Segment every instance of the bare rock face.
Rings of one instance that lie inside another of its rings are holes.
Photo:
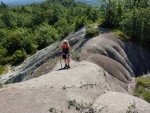
[[[15,83],[31,79],[33,74],[35,70],[43,64],[47,62],[48,62],[48,60],[56,57],[60,55],[60,54],[59,50],[63,40],[59,42],[57,42],[39,51],[33,55],[27,58],[22,64],[18,66],[13,69],[9,69],[9,72],[4,75],[0,78],[0,82],[5,83]],[[64,38],[69,41],[69,42],[72,48],[74,49],[78,49],[82,47],[84,42],[87,40],[84,38],[86,30],[87,29],[83,28],[70,35]]]
[[[138,110],[142,112],[150,110],[150,104],[140,99],[127,95],[129,93],[121,86],[120,86],[117,79],[113,77],[98,66],[94,64],[89,62],[84,61],[79,63],[73,63],[71,69],[67,70],[55,70],[52,72],[37,78],[29,80],[24,82],[12,84],[6,86],[0,90],[0,109],[1,113],[48,113],[54,109],[59,113],[63,112],[66,113],[77,113],[80,111],[84,113],[87,111],[98,113],[101,111],[105,113],[105,111],[111,111],[111,113],[119,113],[121,110],[124,111],[128,109],[129,103],[135,100]],[[123,93],[117,93],[118,91]]]
[[[109,30],[101,28],[100,30],[104,32],[103,33],[96,37],[90,39],[90,38],[85,37],[86,28],[82,28],[76,32],[64,38],[68,40],[69,40],[72,49],[81,51],[81,60],[86,60],[94,63],[98,65],[104,69],[110,74],[115,77],[119,80],[127,84],[129,83],[132,77],[136,77],[142,75],[143,73],[147,73],[148,70],[150,70],[150,60],[149,54],[140,47],[129,42],[123,42],[115,37],[113,34],[109,33],[106,32]],[[41,65],[45,64],[48,60],[56,57],[60,55],[59,50],[63,40],[62,41],[55,43],[31,56],[25,60],[22,64],[12,69],[9,68],[9,72],[4,75],[0,77],[0,82],[5,83],[14,83],[23,81],[31,79],[36,71]]]
[[[15,84],[7,85],[0,89],[0,113],[50,113],[48,112],[66,113],[126,113],[128,109],[136,113],[150,113],[150,104],[143,100],[133,96],[129,95],[132,84],[131,80],[134,81],[133,77],[139,76],[142,72],[146,73],[150,68],[150,62],[149,58],[148,53],[139,47],[131,43],[123,42],[118,39],[112,34],[108,33],[104,34],[100,34],[99,36],[92,38],[85,38],[85,30],[84,28],[69,36],[64,39],[68,39],[72,48],[77,50],[81,50],[81,62],[71,61],[71,69],[63,70],[59,70],[60,64],[58,61],[52,71],[37,78],[31,79],[34,72],[37,68],[46,62],[50,59],[60,55],[59,52],[59,46],[61,45],[62,41],[56,43],[38,52],[34,55],[28,58],[24,63],[10,71],[5,75],[0,78],[0,82],[6,83],[9,80]],[[19,81],[20,83],[14,83]],[[127,108],[130,107],[131,109]]]
[[[110,33],[105,33],[107,34],[101,34],[98,36],[93,38],[87,42],[84,46],[81,51],[81,54],[82,60],[87,60],[96,64],[103,68],[113,76],[126,83],[128,83],[131,79],[131,77],[136,77],[142,75],[142,73],[147,73],[148,70],[150,70],[150,58],[148,53],[140,47],[128,42],[123,42],[115,37],[114,35]]]
[[[97,106],[97,108],[99,108],[100,113],[128,113],[130,111],[132,113],[150,113],[150,105],[149,103],[145,103],[145,101],[138,98],[130,95],[117,92],[113,92],[109,91],[111,92],[106,92],[106,93],[102,95],[97,98],[94,103],[93,106]]]

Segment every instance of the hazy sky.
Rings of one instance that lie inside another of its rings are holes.
[[[13,4],[13,5],[16,4],[27,4],[35,2],[40,2],[45,0],[0,0],[1,1],[8,5]]]

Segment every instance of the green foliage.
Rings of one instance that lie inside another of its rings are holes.
[[[150,35],[148,31],[149,31],[150,27],[150,7],[149,8],[150,1],[146,0],[124,0],[126,1],[120,0],[99,0],[101,3],[102,4],[100,8],[102,12],[101,14],[103,18],[103,20],[101,24],[102,26],[119,29],[129,36],[130,41],[134,42],[142,46],[148,50],[150,50],[150,44],[149,46],[150,40]]]
[[[143,97],[146,101],[150,103],[150,91],[145,91],[142,96],[143,96]]]
[[[26,50],[19,50],[15,51],[15,53],[13,55],[13,65],[19,64],[20,63],[24,61],[24,60],[27,56],[26,52],[24,51]]]
[[[49,109],[50,112],[54,112],[56,108],[54,107],[50,107],[50,111]]]
[[[88,28],[86,31],[86,36],[89,37],[95,37],[99,35],[100,31],[97,29],[92,28]]]
[[[79,61],[80,59],[79,51],[72,49],[71,50],[71,58],[74,60]]]
[[[150,78],[141,78],[143,77],[137,79],[137,86],[142,86],[146,88],[150,88]]]
[[[100,8],[103,12],[103,16],[104,18],[102,24],[103,26],[112,28],[117,27],[119,26],[119,22],[122,20],[122,16],[124,12],[123,7],[124,2],[120,0],[100,0],[102,5],[101,6]]]
[[[95,113],[96,109],[92,107],[92,103],[86,104],[88,103],[77,103],[76,100],[68,100],[68,108],[69,110],[71,106],[76,108],[77,111],[81,111],[81,112],[85,110],[86,111],[88,112],[86,113]]]
[[[5,73],[7,72],[6,66],[4,66],[0,65],[0,76]]]
[[[110,31],[114,34],[115,34],[116,37],[124,41],[129,41],[129,38],[126,34],[119,30],[115,29]]]
[[[147,101],[150,102],[150,78],[147,78],[141,77],[137,79],[136,84],[136,88],[134,92],[134,96],[135,95],[139,97],[141,97]]]
[[[95,7],[81,3],[77,3],[72,0],[46,0],[46,1],[39,4],[33,3],[34,4],[24,6],[8,7],[5,3],[1,2],[0,7],[0,47],[4,47],[0,49],[0,65],[5,65],[11,62],[11,63],[15,64],[21,62],[26,58],[26,54],[33,54],[38,50],[42,49],[51,44],[59,40],[73,31],[79,28],[84,26],[86,21],[88,22],[92,22],[97,21],[98,18],[100,14],[99,13],[99,9]],[[23,53],[22,57],[21,53]]]
[[[0,9],[5,9],[9,7],[5,4],[5,3],[1,1],[0,5]]]
[[[68,107],[70,110],[70,106],[75,106],[76,105],[76,101],[74,100],[68,100]]]
[[[66,90],[66,85],[64,85],[63,88],[63,90]]]
[[[1,87],[2,89],[3,85],[0,81],[0,89]]]
[[[49,111],[53,113],[63,113],[63,110],[59,110],[54,107],[50,107]]]
[[[129,107],[128,105],[128,110],[127,108],[126,113],[132,113],[137,112],[136,103],[134,101],[132,105],[131,102]]]

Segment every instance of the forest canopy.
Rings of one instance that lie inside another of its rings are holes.
[[[90,5],[79,2],[75,2],[74,0],[47,0],[44,2],[39,4],[33,3],[34,4],[24,6],[8,7],[5,3],[1,2],[0,7],[0,65],[5,65],[9,63],[14,65],[19,63],[23,61],[28,55],[33,54],[38,50],[42,49],[51,44],[59,40],[63,37],[74,31],[79,28],[92,23],[97,23],[101,26],[114,29],[118,29],[122,31],[129,37],[131,41],[138,44],[142,46],[148,50],[150,50],[150,32],[149,34],[150,26],[150,0],[98,0],[101,4],[98,8]]]
[[[97,0],[101,2],[101,4],[100,9],[103,16],[103,23],[102,21],[103,26],[108,27],[115,29],[119,29],[129,36],[130,37],[130,41],[134,42],[148,50],[150,50],[150,32],[149,34],[150,28],[150,0]]]
[[[8,7],[5,3],[1,2],[0,7],[0,65],[4,65],[10,63],[15,65],[23,61],[27,56],[28,55],[33,54],[38,50],[42,49],[51,44],[59,40],[63,37],[68,35],[70,33],[81,27],[85,26],[85,22],[92,23],[98,20],[100,14],[100,10],[98,8],[79,2],[78,3],[73,0],[48,0],[44,2],[39,4],[33,3],[34,4],[24,6]]]

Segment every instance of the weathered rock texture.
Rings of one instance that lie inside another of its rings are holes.
[[[37,78],[29,80],[24,82],[12,84],[0,89],[0,112],[3,113],[49,113],[50,108],[55,107],[58,112],[61,113],[62,110],[65,113],[79,113],[76,109],[75,105],[68,108],[70,104],[69,102],[75,100],[76,105],[82,105],[87,106],[90,104],[93,105],[89,108],[84,108],[80,106],[77,108],[84,112],[79,112],[81,113],[86,113],[83,111],[87,111],[91,108],[95,110],[95,113],[121,113],[119,112],[125,113],[131,103],[135,102],[137,107],[138,113],[149,113],[150,108],[150,104],[138,98],[128,95],[128,92],[122,88],[119,84],[117,79],[113,77],[98,66],[92,63],[86,62],[85,61],[78,63],[72,63],[72,68],[68,70],[61,70],[59,71],[55,70],[52,72]]]
[[[31,79],[33,74],[35,70],[43,64],[47,62],[48,60],[56,57],[60,55],[60,52],[59,52],[61,44],[62,44],[62,41],[55,43],[49,46],[33,55],[28,58],[20,65],[11,70],[10,68],[9,72],[4,75],[0,78],[0,82],[5,83],[9,83],[9,82],[13,83],[20,82],[26,80]],[[71,34],[65,38],[65,39],[69,40],[69,42],[73,49],[77,49],[81,48],[84,43],[85,43],[87,39],[84,38],[86,29],[84,28],[78,31],[73,34]]]
[[[143,74],[143,73],[147,73],[148,70],[150,70],[150,59],[149,55],[145,50],[140,47],[129,42],[123,42],[115,37],[114,35],[110,33],[105,33],[107,34],[102,34],[98,36],[93,38],[87,42],[84,46],[81,51],[81,56],[83,60],[87,60],[92,62],[95,63],[103,68],[112,75],[124,82],[127,83],[131,80],[131,77],[137,77]]]
[[[81,50],[80,58],[81,62],[71,61],[71,69],[65,70],[59,70],[60,64],[58,61],[51,71],[46,70],[47,74],[33,79],[31,79],[36,73],[38,69],[40,70],[41,66],[45,64],[50,59],[59,56],[59,46],[61,45],[62,41],[56,43],[38,52],[34,55],[30,57],[24,62],[20,65],[11,70],[5,75],[0,78],[0,82],[4,83],[9,81],[15,84],[7,85],[0,89],[0,113],[49,113],[51,108],[55,107],[58,113],[75,113],[90,113],[95,111],[95,113],[124,113],[128,110],[128,106],[135,103],[135,108],[131,110],[140,113],[150,113],[150,104],[143,100],[133,96],[129,95],[134,83],[134,77],[140,76],[142,73],[146,73],[150,68],[150,62],[148,53],[138,46],[128,42],[123,42],[116,38],[113,34],[104,32],[98,36],[93,38],[85,37],[85,30],[84,28],[71,35],[65,38],[70,42],[72,48],[77,50]],[[49,66],[44,68],[50,69]],[[19,83],[14,83],[16,82],[21,82]]]
[[[84,36],[86,31],[85,28],[82,29],[66,37],[65,39],[69,40],[70,46],[71,44],[72,49],[81,51],[81,60],[87,60],[97,64],[103,68],[113,76],[117,77],[120,80],[126,83],[128,83],[131,79],[131,77],[136,77],[142,75],[143,73],[147,73],[148,70],[150,70],[150,58],[148,53],[140,47],[129,42],[123,42],[115,37],[113,34],[107,33],[108,30],[106,29],[99,28],[103,34],[101,34],[98,36],[91,39]],[[62,41],[55,43],[31,56],[20,65],[11,70],[6,74],[0,78],[0,82],[7,83],[5,82],[10,83],[8,82],[14,83],[24,81],[33,78],[33,76],[36,70],[50,59],[54,58],[60,55],[59,50],[61,48],[59,48],[62,43]],[[45,67],[48,69],[46,72],[49,72],[49,67]]]

